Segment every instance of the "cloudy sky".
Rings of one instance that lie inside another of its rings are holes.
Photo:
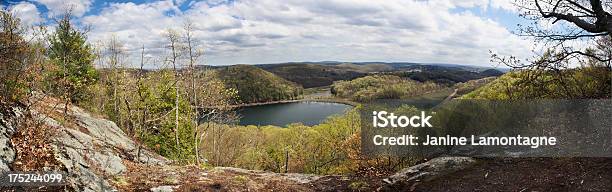
[[[161,57],[165,43],[164,34],[168,28],[179,30],[188,19],[195,24],[195,35],[206,55],[201,62],[210,65],[268,63],[295,61],[367,61],[448,63],[490,66],[489,50],[502,54],[523,57],[530,56],[530,42],[512,34],[516,25],[522,22],[509,0],[296,0],[145,0],[133,1],[115,0],[111,1],[95,0],[35,0],[23,1],[1,0],[3,9],[9,9],[21,18],[25,24],[44,24],[52,26],[51,19],[71,7],[79,25],[92,27],[87,36],[91,43],[103,42],[114,35],[125,44],[125,49],[135,57],[143,44],[151,56]]]

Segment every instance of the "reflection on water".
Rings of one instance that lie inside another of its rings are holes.
[[[303,123],[301,124],[312,126],[320,123],[328,117],[335,114],[342,114],[348,109],[352,108],[352,106],[344,104],[324,102],[302,101],[303,102],[283,103],[246,107],[239,109],[238,112],[241,116],[239,124],[242,125],[269,125],[284,126],[293,123]]]

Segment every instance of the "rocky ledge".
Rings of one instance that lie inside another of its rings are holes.
[[[50,140],[53,151],[53,158],[60,164],[61,170],[56,170],[67,173],[69,187],[65,190],[84,191],[110,191],[116,188],[107,181],[114,176],[124,174],[127,170],[125,163],[126,161],[144,164],[157,165],[167,164],[168,160],[152,152],[142,148],[125,134],[114,122],[101,118],[94,117],[79,107],[70,106],[68,111],[71,121],[70,123],[60,123],[52,114],[62,114],[64,107],[50,98],[42,98],[50,102],[41,102],[40,106],[30,111],[35,119],[45,125],[52,135]],[[15,106],[11,107],[4,107],[0,115],[0,172],[12,171],[12,165],[16,159],[16,150],[11,139],[19,130],[25,111],[23,107]]]

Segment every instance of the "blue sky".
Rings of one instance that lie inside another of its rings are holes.
[[[194,34],[198,42],[198,47],[206,53],[200,64],[218,65],[244,63],[273,63],[293,61],[398,61],[467,64],[489,66],[489,51],[510,55],[529,57],[531,47],[528,41],[512,34],[517,24],[523,22],[509,0],[391,0],[381,1],[359,0],[210,0],[206,1],[188,0],[142,0],[134,1],[114,0],[110,1],[92,0],[42,0],[20,1],[2,0],[2,8],[14,11],[27,25],[44,24],[53,26],[50,18],[71,7],[78,23],[91,27],[88,37],[89,42],[101,46],[113,36],[123,43],[126,54],[126,65],[130,65],[140,47],[145,46],[150,57],[161,61],[166,54],[164,36],[169,29],[181,32],[185,21],[191,21],[195,28]]]

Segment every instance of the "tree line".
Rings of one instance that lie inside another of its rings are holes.
[[[215,133],[210,131],[211,123],[224,124],[237,120],[232,108],[237,102],[237,92],[233,89],[227,88],[215,70],[196,70],[203,55],[199,41],[193,35],[193,24],[187,20],[180,30],[168,29],[164,36],[167,55],[163,55],[157,60],[166,67],[151,71],[144,70],[145,66],[152,64],[151,59],[147,57],[147,48],[143,46],[139,51],[140,61],[127,60],[129,55],[124,44],[114,36],[106,41],[93,45],[87,42],[86,30],[76,25],[69,12],[54,20],[55,24],[54,30],[48,30],[46,26],[28,27],[21,25],[20,20],[7,10],[0,10],[0,95],[3,105],[36,105],[31,101],[38,93],[63,100],[64,119],[70,119],[69,106],[76,105],[84,108],[94,113],[102,115],[117,123],[127,134],[144,145],[169,158],[189,162],[203,162],[201,146],[204,138]],[[129,69],[128,65],[140,65],[139,69]]]

